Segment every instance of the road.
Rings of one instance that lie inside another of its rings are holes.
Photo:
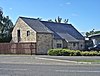
[[[38,59],[45,56],[24,56],[24,55],[22,56],[18,55],[20,56],[14,55],[16,56],[12,55],[13,56],[7,55],[9,56],[5,55],[7,56],[3,55],[0,55],[0,76],[100,76],[100,64],[77,64],[68,62],[68,63],[60,61],[48,60],[42,59]]]
[[[100,66],[98,65],[51,65],[37,64],[0,64],[0,76],[100,76]]]

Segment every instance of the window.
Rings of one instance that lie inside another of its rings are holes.
[[[20,37],[20,30],[17,30],[17,35],[18,41],[19,43],[21,38]]]
[[[30,31],[27,31],[27,36],[31,35],[30,34]]]
[[[76,45],[76,43],[73,43],[74,48]]]
[[[57,48],[61,48],[62,46],[59,42],[57,45]]]
[[[82,43],[81,46],[82,47],[83,47]]]
[[[17,36],[20,37],[20,30],[17,30]]]

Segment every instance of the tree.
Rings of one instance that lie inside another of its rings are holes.
[[[42,19],[43,18],[39,18],[38,16],[37,20],[41,21]]]
[[[3,16],[3,12],[1,8],[0,9],[0,42],[3,41],[5,42],[6,41],[5,38],[9,38],[6,40],[10,40],[11,38],[11,34],[13,27],[14,27],[12,22],[9,18],[9,16],[5,16],[7,17]]]
[[[67,24],[68,24],[69,19],[64,19],[64,23]]]
[[[0,21],[1,23],[3,12],[1,6],[0,9]]]
[[[57,19],[56,17],[54,21],[51,19],[48,20],[48,22],[53,22],[60,23],[64,22],[62,23],[68,24],[69,19],[64,19],[64,20],[60,17],[58,15]]]
[[[57,23],[61,23],[62,22],[62,18],[61,18],[58,16],[57,20],[55,17],[55,22]]]
[[[89,35],[93,35],[95,33],[94,30],[95,29],[92,30],[88,32],[86,32],[86,36],[88,37]]]
[[[51,19],[49,19],[48,22],[53,22],[53,20]]]
[[[96,29],[94,29],[88,32],[86,32],[86,36],[88,37],[90,35],[96,34],[100,34],[100,31],[93,31]]]

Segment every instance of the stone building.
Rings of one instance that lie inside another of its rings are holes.
[[[77,49],[80,50],[84,49],[84,38],[71,24],[57,23],[45,21],[40,21],[36,19],[33,18],[19,17],[16,23],[12,33],[12,42],[19,43],[24,42],[28,43],[26,42],[36,42],[37,46],[37,54],[46,54],[48,50],[48,49],[57,48],[65,48],[77,50]]]

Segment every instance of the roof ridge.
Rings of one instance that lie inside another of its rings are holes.
[[[71,25],[72,25],[72,24],[60,23],[54,22],[44,21],[40,21],[43,22],[51,23],[60,24]]]
[[[24,19],[22,18],[26,19],[37,20],[39,20],[31,17],[24,17],[20,16],[19,18],[20,18]]]
[[[70,25],[72,26],[72,24],[60,23],[52,22],[41,20],[38,21],[43,22],[51,23],[58,24]],[[29,19],[36,20],[38,19],[30,17],[25,17],[19,16],[19,18]]]

